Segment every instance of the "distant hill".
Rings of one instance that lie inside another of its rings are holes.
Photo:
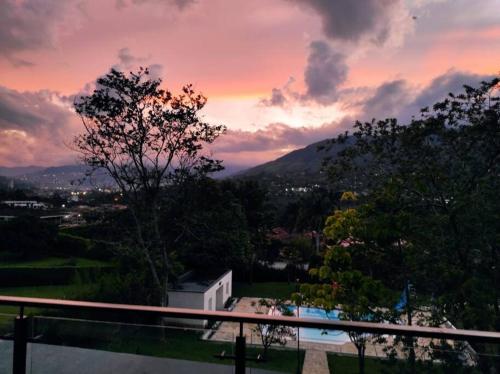
[[[19,167],[0,167],[0,187],[8,184],[10,180],[14,180],[14,185],[16,186],[28,184],[34,186],[45,189],[68,188],[110,187],[115,186],[114,182],[104,169],[94,172],[91,178],[86,177],[87,166],[83,165],[62,165],[64,166],[44,167],[37,166]],[[224,163],[225,169],[219,172],[212,174],[212,177],[218,179],[224,178],[234,174],[245,168],[243,166],[228,164]]]
[[[29,174],[25,176],[26,180],[39,187],[51,189],[60,187],[67,188],[78,188],[101,187],[110,187],[114,186],[114,181],[107,174],[104,170],[99,170],[93,173],[90,178],[85,175],[89,169],[86,165],[64,165],[63,166],[51,167]]]
[[[220,172],[211,174],[213,178],[218,179],[230,177],[241,179],[257,179],[267,182],[274,182],[295,185],[309,185],[324,182],[325,176],[321,171],[322,162],[326,157],[335,158],[337,153],[343,146],[334,146],[327,150],[318,150],[323,146],[327,146],[328,140],[323,140],[291,152],[275,160],[247,169],[239,165],[224,163],[225,169]],[[82,165],[62,165],[64,166],[50,167],[31,166],[25,167],[0,167],[0,176],[12,178],[20,182],[28,183],[41,188],[52,189],[58,188],[99,187],[114,186],[114,181],[108,176],[104,170],[94,173],[91,179],[85,178],[85,174],[89,167]]]
[[[40,166],[36,166],[14,167],[6,167],[0,166],[0,176],[9,177],[16,177],[20,176],[37,172],[45,169],[45,167]]]
[[[221,171],[209,174],[211,175],[209,176],[215,179],[223,179],[235,175],[243,170],[247,169],[249,167],[247,166],[243,166],[235,164],[229,164],[225,162],[223,162],[224,169]]]
[[[273,161],[268,162],[243,171],[235,175],[236,178],[249,178],[251,179],[258,178],[265,181],[278,181],[295,184],[309,184],[323,182],[325,177],[321,170],[322,163],[325,158],[335,158],[337,154],[344,146],[336,145],[327,150],[319,150],[320,147],[327,146],[328,140],[325,140],[308,145],[304,148],[298,149],[287,154]]]
[[[0,167],[0,176],[7,177],[14,181],[14,185],[17,186],[28,184],[37,187],[45,189],[70,188],[87,188],[91,186],[96,186],[100,187],[111,186],[115,183],[102,171],[95,173],[91,179],[85,178],[88,167],[81,165],[62,165],[64,166],[46,167],[35,166],[21,167]]]

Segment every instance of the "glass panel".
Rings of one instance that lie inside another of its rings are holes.
[[[0,374],[12,374],[12,365],[13,343],[11,340],[0,339]],[[13,332],[14,320],[15,316],[6,314],[0,314],[0,337],[8,338],[13,336]]]
[[[95,321],[46,317],[36,317],[33,321],[33,334],[40,336],[36,343],[32,344],[30,361],[31,373],[97,373],[163,373],[167,372],[178,373],[234,373],[234,362],[231,358],[234,353],[233,336],[224,341],[214,340],[217,324],[209,328],[195,327],[180,327]],[[201,321],[190,321],[199,325]]]
[[[365,341],[364,357],[361,361],[367,372],[406,372],[413,371],[419,373],[469,373],[476,374],[490,372],[500,364],[498,353],[499,353],[499,345],[472,344],[458,341],[423,338],[413,338],[387,335],[377,336],[366,334],[351,334],[352,340],[340,346],[323,344],[327,354],[330,372],[359,372],[360,359],[355,343],[362,347]]]
[[[296,329],[284,326],[273,327],[265,325],[248,324],[244,331],[247,337],[247,355],[250,360],[248,364],[251,373],[266,372],[275,372],[294,373],[301,372],[297,369],[301,367],[304,361],[305,352],[302,346],[297,344],[297,338]],[[263,347],[268,344],[267,350]]]

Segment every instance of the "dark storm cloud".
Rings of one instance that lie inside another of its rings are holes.
[[[13,129],[18,130],[31,129],[35,128],[41,120],[39,115],[32,113],[23,106],[26,101],[22,94],[18,93],[17,91],[9,90],[3,87],[0,87],[0,129],[5,130],[11,130]]]
[[[314,102],[324,105],[328,105],[337,101],[341,92],[339,89],[340,85],[345,82],[349,71],[344,54],[340,53],[335,50],[325,41],[312,41],[309,46],[309,53],[306,66],[304,70],[304,80],[307,90],[303,93],[296,92],[292,90],[291,86],[294,82],[294,78],[290,78],[283,88],[273,88],[271,94],[270,98],[261,100],[261,103],[266,106],[273,106],[282,107],[291,102]]]
[[[374,93],[363,103],[361,111],[358,119],[367,120],[374,118],[380,119],[390,117],[398,118],[402,122],[410,121],[412,116],[418,117],[421,109],[425,107],[430,107],[434,104],[446,98],[449,93],[460,94],[463,90],[463,86],[468,85],[476,87],[483,81],[491,80],[493,76],[485,75],[481,75],[451,70],[437,77],[421,90],[411,86],[406,80],[397,80],[384,83],[375,89]]]
[[[411,97],[411,88],[405,80],[400,79],[392,81],[386,82],[377,87],[373,95],[364,102],[362,111],[364,116],[368,116],[371,118],[380,118],[393,117],[399,114],[403,107],[409,104]]]
[[[292,86],[295,82],[295,78],[291,76],[283,87],[279,88],[273,88],[271,92],[271,96],[268,98],[261,99],[259,103],[260,105],[270,107],[279,107],[283,108],[288,106],[291,103],[298,100],[301,95],[293,91]]]
[[[487,81],[493,79],[494,75],[482,75],[451,70],[446,73],[435,78],[431,82],[416,98],[414,104],[420,108],[431,105],[444,98],[450,93],[455,93],[462,92],[464,85],[474,86],[472,87],[478,86],[481,81]]]
[[[161,78],[163,73],[163,65],[159,64],[150,64],[146,63],[150,60],[150,57],[144,57],[136,56],[131,52],[129,48],[125,47],[118,50],[118,63],[113,66],[113,69],[126,72],[129,70],[136,70],[140,67],[147,67],[150,73],[150,78],[155,79]]]
[[[137,62],[138,58],[132,55],[130,49],[125,47],[126,48],[122,48],[118,51],[118,55],[119,63],[125,66],[129,66]]]
[[[373,118],[380,119],[391,117],[397,118],[404,123],[410,120],[412,116],[418,116],[421,107],[430,106],[446,97],[450,92],[459,93],[463,91],[463,85],[478,86],[481,81],[490,80],[493,76],[480,75],[454,71],[450,71],[435,78],[425,88],[419,89],[403,79],[388,81],[373,89],[366,99],[358,102],[357,107],[357,114],[352,117],[344,117],[339,121],[328,123],[318,127],[306,126],[294,127],[281,123],[271,123],[264,128],[253,132],[229,130],[226,135],[220,138],[215,145],[214,150],[224,153],[251,152],[264,152],[278,149],[297,148],[322,140],[333,137],[347,130],[352,130],[355,120],[368,121]],[[359,95],[370,88],[364,88],[359,90]],[[331,94],[336,90],[327,90]]]
[[[15,54],[22,51],[36,49],[53,46],[55,42],[57,27],[65,17],[67,8],[73,5],[74,1],[43,0],[29,0],[25,1],[5,0],[0,0],[0,54],[15,66],[19,67],[32,65],[33,62],[24,60],[15,56]]]
[[[31,92],[21,92],[0,86],[0,131],[11,130],[23,131],[30,135],[39,136],[48,135],[56,137],[64,132],[68,125],[69,118],[72,117],[72,112],[63,106],[55,104],[53,100],[58,100],[62,103],[62,98],[55,94],[47,91]]]
[[[30,92],[21,92],[0,86],[0,158],[5,163],[12,165],[41,164],[54,164],[74,160],[74,155],[66,145],[70,143],[80,124],[76,115],[67,107],[63,105],[64,98],[53,92],[46,91]]]
[[[361,1],[357,0],[289,0],[311,9],[316,12],[321,19],[323,31],[326,37],[333,40],[356,42],[366,39],[378,44],[382,44],[386,42],[392,32],[396,32],[395,27],[400,21],[394,18],[403,7],[403,0],[365,0]]]
[[[271,97],[266,99],[262,99],[260,102],[261,105],[268,106],[283,107],[287,104],[288,100],[283,90],[279,88],[273,88],[271,92]]]
[[[307,64],[304,73],[304,79],[307,88],[305,98],[324,104],[329,104],[333,102],[338,98],[339,86],[346,81],[348,72],[348,68],[343,54],[333,50],[329,44],[323,41],[313,41],[310,45],[310,53],[308,57]]]

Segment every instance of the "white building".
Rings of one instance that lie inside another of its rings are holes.
[[[224,306],[227,301],[232,295],[232,269],[218,275],[209,279],[198,276],[192,272],[189,272],[180,277],[178,281],[169,291],[169,307],[186,308],[197,309],[209,311],[224,310]],[[201,327],[205,327],[208,321],[204,320],[176,319],[166,318],[165,320],[172,323]]]
[[[11,201],[10,200],[6,201],[2,201],[2,204],[6,205],[10,207],[18,208],[39,209],[47,209],[48,205],[44,203],[36,201],[23,201],[15,200]]]

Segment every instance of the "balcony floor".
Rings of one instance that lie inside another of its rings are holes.
[[[29,344],[28,351],[27,373],[34,374],[61,374],[65,373],[78,374],[106,374],[110,373],[123,374],[163,374],[167,373],[186,374],[196,373],[213,374],[231,374],[235,371],[233,366],[174,359],[162,358],[130,354],[87,349],[72,347],[41,344]],[[11,374],[12,342],[0,341],[0,374]],[[277,372],[251,368],[247,369],[247,373],[258,374],[273,374]]]

